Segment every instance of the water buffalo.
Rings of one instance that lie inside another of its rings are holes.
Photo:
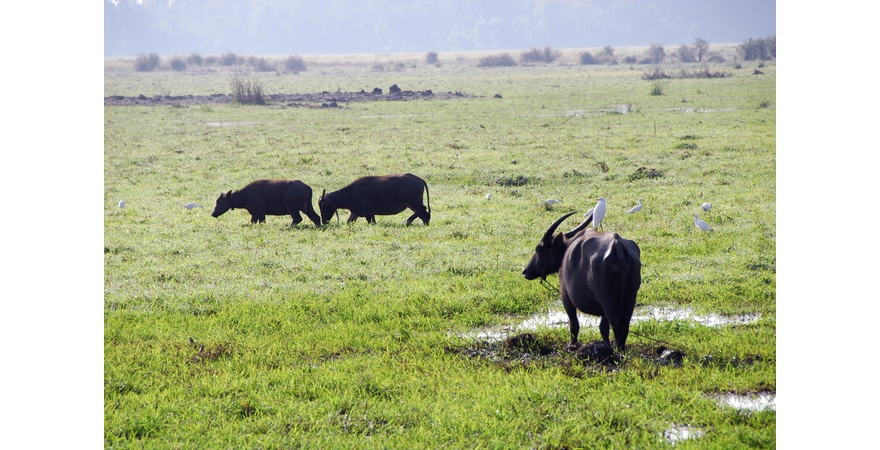
[[[567,233],[559,233],[554,237],[553,232],[572,212],[561,217],[549,227],[522,273],[526,279],[531,280],[538,278],[545,279],[547,275],[558,272],[562,303],[569,318],[570,346],[576,347],[579,330],[577,311],[601,317],[599,328],[604,342],[609,345],[609,324],[614,333],[617,348],[621,351],[625,350],[625,345],[641,279],[640,249],[635,242],[620,237],[617,233],[599,232],[587,227],[593,218],[591,213],[582,223]]]
[[[431,214],[428,187],[424,180],[412,174],[402,174],[379,176],[367,176],[359,178],[341,189],[328,193],[324,190],[318,201],[319,207],[324,224],[328,223],[337,209],[348,209],[350,213],[347,223],[351,223],[361,216],[365,217],[369,223],[375,223],[375,215],[393,215],[401,212],[408,208],[415,212],[406,221],[407,227],[417,218],[421,219],[425,225],[429,224]],[[423,188],[427,196],[427,209],[422,202]]]
[[[320,218],[314,209],[312,203],[312,188],[298,180],[257,180],[250,183],[242,189],[221,194],[217,200],[212,215],[215,219],[230,209],[245,208],[251,215],[251,223],[265,222],[266,215],[289,215],[293,218],[292,226],[303,221],[300,211],[306,214],[316,227],[320,226]]]

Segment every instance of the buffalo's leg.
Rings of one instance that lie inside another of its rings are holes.
[[[570,301],[564,292],[562,295],[562,300],[563,306],[569,318],[570,340],[569,348],[577,348],[577,340],[579,332],[579,324],[576,307]]]
[[[430,215],[426,209],[422,209],[418,210],[413,209],[414,213],[407,219],[406,224],[407,226],[411,225],[413,221],[417,218],[419,218],[423,221],[425,225],[428,225],[430,220]]]
[[[310,220],[314,223],[316,227],[321,227],[321,219],[310,205],[306,204],[302,210]]]
[[[616,344],[619,351],[625,351],[625,344],[628,336],[629,330],[629,321],[622,320],[619,316],[614,316],[611,321],[611,327],[613,330]]]
[[[347,221],[347,223],[351,223],[355,221],[356,221],[359,216],[352,212],[351,212]]]
[[[599,329],[604,343],[610,347],[609,330],[609,322],[606,316],[601,316],[600,320]],[[617,337],[616,331],[615,329],[615,337]]]
[[[302,222],[303,219],[301,215],[298,211],[293,211],[291,214],[292,220],[293,218],[291,226],[294,226]]]

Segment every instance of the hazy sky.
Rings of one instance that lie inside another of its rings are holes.
[[[104,56],[129,56],[153,52],[163,55],[199,52],[205,55],[232,51],[244,54],[284,55],[289,54],[391,53],[437,51],[516,50],[534,47],[572,48],[645,46],[655,43],[669,45],[692,44],[697,37],[716,43],[740,43],[749,38],[763,38],[776,34],[776,2],[765,0],[474,0],[290,0],[161,0],[104,0]]]

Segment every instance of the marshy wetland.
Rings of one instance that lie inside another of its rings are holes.
[[[314,57],[303,73],[256,73],[267,95],[303,96],[254,105],[194,100],[229,93],[233,70],[135,72],[127,60],[106,60],[104,86],[104,437],[107,448],[275,448],[298,447],[343,448],[771,448],[776,446],[776,65],[768,62],[755,75],[756,63],[713,68],[731,73],[726,78],[662,80],[660,96],[642,74],[654,68],[640,65],[582,66],[571,52],[557,63],[477,68],[478,55],[438,55],[442,64],[426,64],[423,55]],[[643,278],[625,352],[605,354],[595,319],[581,315],[580,349],[568,349],[568,326],[551,275],[549,288],[520,274],[548,225],[567,212],[579,212],[559,228],[575,227],[599,196],[609,201],[603,228],[639,243]],[[291,228],[289,216],[268,216],[266,223],[250,224],[248,213],[237,208],[215,219],[209,214],[218,195],[257,179],[298,179],[312,187],[314,206],[322,190],[333,191],[362,176],[409,172],[422,177],[430,187],[431,225],[403,226],[408,213],[377,217],[377,223],[334,221],[319,229],[307,220]],[[345,96],[389,89],[393,85],[415,94],[398,101],[344,101]],[[694,227],[694,213],[712,227],[708,233]],[[637,214],[626,213],[640,198],[644,206]],[[541,203],[548,198],[563,200],[549,208]],[[191,201],[205,208],[184,208]]]

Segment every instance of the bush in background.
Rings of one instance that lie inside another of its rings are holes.
[[[170,61],[170,65],[173,71],[181,71],[186,70],[187,64],[184,58],[180,56],[174,55]]]
[[[306,71],[307,69],[305,62],[303,58],[296,55],[291,55],[286,59],[284,63],[286,70],[294,73],[298,73],[302,71]]]
[[[709,49],[710,43],[702,38],[697,37],[695,40],[694,44],[693,44],[697,59],[698,62],[702,62],[703,56],[707,54]]]
[[[488,67],[511,66],[516,66],[516,63],[509,53],[505,53],[500,55],[493,55],[484,57],[479,60],[478,67]]]
[[[744,61],[756,60],[768,60],[775,59],[776,55],[775,51],[776,35],[762,39],[753,39],[751,38],[745,41],[737,47],[737,51]]]
[[[580,54],[579,57],[580,63],[583,65],[597,65],[602,63],[598,58],[594,56],[589,52],[585,51]]]
[[[434,51],[429,51],[426,55],[426,62],[430,64],[436,64],[438,61],[438,53]]]
[[[151,53],[149,54],[141,54],[137,56],[134,63],[134,67],[136,71],[152,71],[159,65],[160,59],[159,55],[156,53]]]
[[[226,52],[219,57],[218,62],[221,66],[231,66],[235,65],[239,63],[239,59],[238,55],[234,52]]]
[[[200,53],[198,52],[194,52],[187,56],[186,61],[188,64],[197,65],[202,65],[204,61],[204,59]]]
[[[256,70],[260,72],[275,71],[276,67],[274,63],[269,61],[265,58],[252,56],[248,58],[248,64],[252,66]]]
[[[521,52],[520,57],[521,62],[526,63],[537,63],[535,62],[551,63],[561,55],[561,52],[553,49],[549,46],[546,46],[540,50],[536,48]]]

